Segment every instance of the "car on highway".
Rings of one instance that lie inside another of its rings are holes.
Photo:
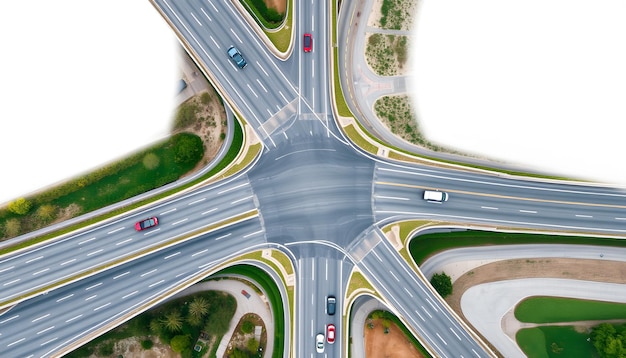
[[[236,47],[232,46],[228,49],[228,51],[227,52],[229,56],[235,63],[238,67],[244,69],[247,65],[247,63],[240,52]]]
[[[430,202],[434,202],[441,203],[447,201],[449,197],[448,193],[439,191],[425,190],[423,195],[423,199]]]
[[[328,296],[327,299],[327,312],[329,315],[333,315],[335,314],[336,306],[336,298],[333,296]]]
[[[324,351],[324,334],[320,333],[316,335],[316,349],[317,353],[323,353]]]
[[[135,224],[135,227],[136,231],[140,231],[145,230],[158,225],[158,218],[156,217],[151,217],[144,220],[140,221]]]
[[[308,33],[305,33],[303,39],[303,48],[304,52],[308,52],[307,53],[312,51],[313,42],[312,38],[312,34]]]
[[[333,344],[335,341],[335,336],[336,330],[334,325],[332,324],[328,324],[327,327],[327,331],[326,335],[327,341],[329,344]]]

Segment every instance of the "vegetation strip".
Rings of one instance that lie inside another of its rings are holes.
[[[0,256],[35,245],[60,236],[80,229],[84,227],[127,212],[163,198],[167,197],[211,179],[215,175],[232,163],[243,147],[243,129],[237,120],[235,120],[233,141],[228,151],[222,160],[212,169],[204,175],[197,179],[173,189],[119,209],[113,210],[107,213],[50,233],[24,241],[8,247],[0,249]]]

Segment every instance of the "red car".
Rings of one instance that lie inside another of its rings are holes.
[[[335,326],[332,324],[328,324],[327,327],[327,333],[326,335],[327,341],[329,344],[333,344],[335,341]]]
[[[141,231],[158,225],[158,221],[157,217],[151,217],[144,220],[140,221],[135,224],[135,228],[137,231]]]
[[[303,48],[304,52],[311,52],[312,50],[313,43],[312,36],[310,33],[306,33],[304,34],[303,43]]]

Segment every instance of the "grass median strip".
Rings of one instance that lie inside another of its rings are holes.
[[[94,268],[89,269],[72,276],[46,286],[27,294],[22,295],[0,303],[0,307],[5,307],[9,305],[14,304],[39,294],[44,294],[49,291],[112,268],[121,265],[130,261],[156,252],[167,247],[183,242],[203,234],[205,234],[258,216],[259,212],[255,209],[242,214],[218,222],[177,237],[154,246],[149,247],[132,255],[125,256],[113,261]]]

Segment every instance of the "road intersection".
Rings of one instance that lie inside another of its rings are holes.
[[[216,270],[222,263],[241,254],[278,245],[293,258],[297,278],[293,342],[287,342],[285,356],[315,357],[314,338],[329,322],[337,325],[337,344],[327,345],[326,356],[346,356],[348,337],[340,315],[328,316],[325,310],[325,297],[335,295],[342,312],[349,273],[358,268],[380,293],[388,306],[403,320],[433,354],[444,357],[488,357],[494,354],[468,329],[388,242],[380,228],[387,223],[416,218],[480,225],[569,231],[623,236],[626,213],[626,195],[617,189],[542,181],[398,162],[373,156],[351,144],[337,123],[330,98],[331,89],[327,13],[327,4],[298,3],[295,41],[299,46],[303,32],[313,32],[317,44],[311,54],[303,54],[297,46],[287,59],[279,59],[268,52],[230,0],[182,1],[153,0],[156,7],[175,30],[186,47],[237,114],[249,122],[265,147],[255,164],[227,180],[169,199],[34,250],[7,256],[0,261],[0,283],[3,287],[3,301],[24,295],[47,282],[58,282],[64,286],[20,303],[0,316],[0,347],[21,356],[48,356],[109,326],[117,324]],[[132,222],[146,216],[160,216],[161,229],[139,234],[132,231]],[[450,193],[450,201],[441,205],[424,202],[420,197],[424,189],[441,189]],[[225,54],[227,48],[235,43],[249,63],[245,69],[238,69]],[[107,268],[113,259],[133,252],[130,244],[137,249],[154,246],[156,250]],[[238,222],[197,234],[198,230],[251,210],[255,213]],[[99,272],[75,282],[65,282],[73,273],[88,272],[94,267],[103,267]],[[186,239],[160,247],[159,243],[178,237]]]

